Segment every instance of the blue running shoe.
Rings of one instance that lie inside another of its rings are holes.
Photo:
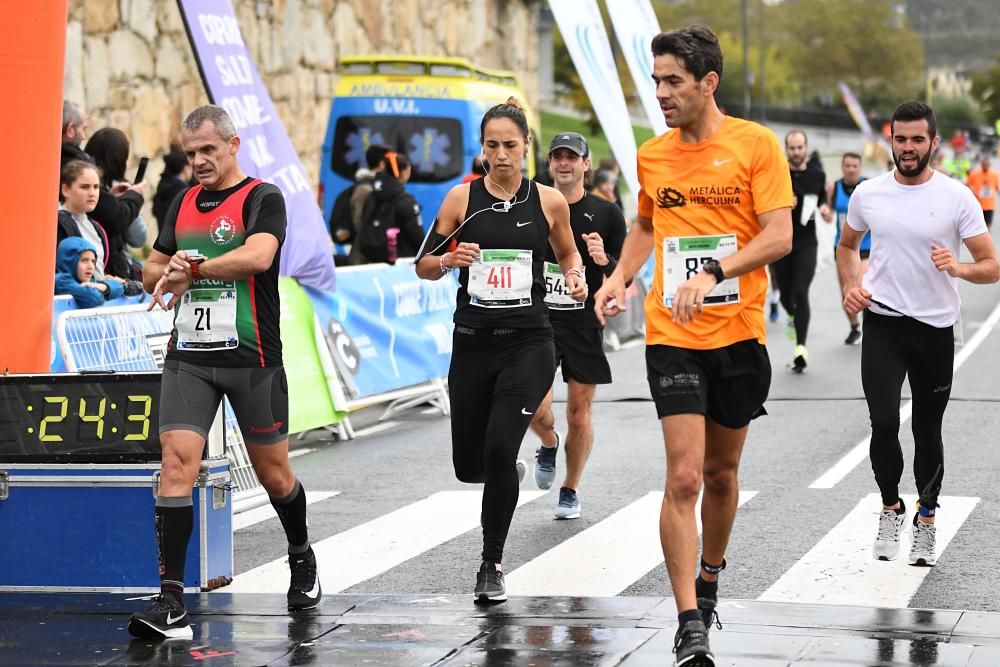
[[[562,487],[559,494],[559,502],[554,511],[554,515],[556,519],[575,519],[580,517],[581,513],[581,505],[576,491],[570,488]]]
[[[550,489],[554,481],[556,464],[556,457],[561,441],[561,437],[558,432],[555,432],[556,438],[556,445],[553,447],[547,447],[541,446],[536,451],[536,464],[534,470],[534,474],[535,482],[539,489],[546,490]]]

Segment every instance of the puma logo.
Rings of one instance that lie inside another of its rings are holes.
[[[593,214],[589,213],[583,213],[583,216],[587,218],[589,221],[593,222],[593,218],[594,218]]]

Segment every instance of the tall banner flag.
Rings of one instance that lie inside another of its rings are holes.
[[[838,84],[846,107],[852,118],[858,126],[867,141],[878,142],[878,137],[871,126],[860,103],[857,99],[848,85],[841,80]]]
[[[606,0],[606,5],[617,38],[635,85],[636,91],[655,134],[660,135],[668,130],[656,96],[656,87],[652,80],[653,60],[650,46],[653,38],[660,32],[657,18],[650,0]]]
[[[325,290],[333,290],[335,286],[334,267],[329,235],[310,182],[278,115],[245,44],[230,0],[177,0],[209,99],[227,110],[232,117],[241,141],[239,164],[245,173],[276,185],[285,196],[288,226],[281,254],[281,274],[293,277],[302,284]]]
[[[559,29],[595,112],[634,198],[639,190],[636,159],[637,150],[630,117],[608,38],[596,0],[548,0]]]

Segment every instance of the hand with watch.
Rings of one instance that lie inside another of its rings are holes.
[[[178,251],[170,259],[163,274],[157,283],[152,293],[152,298],[147,310],[151,310],[157,306],[164,310],[172,310],[179,301],[179,297],[184,294],[194,280],[202,279],[200,271],[200,264],[206,259],[202,254],[191,251]],[[167,294],[172,294],[174,298],[168,302],[164,301]]]
[[[678,287],[673,300],[671,310],[671,319],[683,326],[694,321],[704,310],[704,301],[707,294],[724,281],[726,277],[719,261],[714,259],[710,259],[702,265],[702,269]]]

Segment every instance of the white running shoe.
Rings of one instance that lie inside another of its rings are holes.
[[[900,546],[900,536],[906,520],[905,511],[897,514],[896,510],[882,508],[879,519],[878,532],[873,545],[872,553],[875,560],[888,561],[894,560],[897,556]]]
[[[935,551],[936,539],[936,528],[934,524],[917,520],[912,527],[912,540],[909,563],[914,566],[932,567],[936,565],[936,555]]]

